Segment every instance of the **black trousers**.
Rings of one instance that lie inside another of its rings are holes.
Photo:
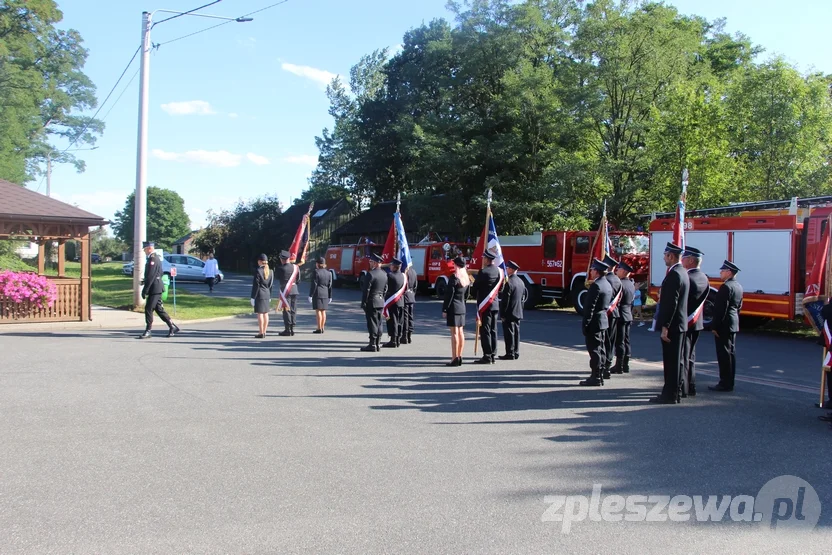
[[[387,331],[391,342],[400,343],[402,322],[404,310],[404,306],[394,306],[396,305],[388,307]]]
[[[606,361],[605,351],[606,333],[604,329],[594,332],[589,331],[585,332],[585,339],[586,347],[590,357],[590,367],[592,372],[592,376],[600,378],[602,369],[605,367]]]
[[[401,330],[400,339],[410,338],[413,331],[413,318],[414,304],[405,303],[401,322]]]
[[[620,359],[629,359],[631,355],[630,335],[631,321],[625,321],[620,318],[617,321],[617,332],[615,338],[615,355]]]
[[[214,286],[216,283],[216,277],[206,277],[205,279],[205,283],[209,286],[209,290],[212,291]]]
[[[145,310],[146,330],[151,330],[154,318],[153,313],[155,312],[160,318],[164,322],[170,327],[172,326],[171,320],[164,308],[162,300],[162,294],[151,294],[146,298]]]
[[[618,321],[620,319],[609,314],[608,319],[609,326],[605,334],[605,351],[606,355],[605,362],[605,366],[608,371],[611,368],[613,360],[613,355],[615,351]]]
[[[496,321],[497,311],[486,311],[483,315],[481,321],[480,336],[480,340],[482,344],[483,356],[494,358],[497,346],[497,336]]]
[[[290,329],[294,328],[295,324],[295,319],[297,299],[298,295],[288,295],[287,298],[289,302],[283,311],[283,317],[284,325],[286,329]]]
[[[520,326],[520,320],[506,319],[503,322],[503,332],[506,349],[506,354],[514,356],[515,358],[519,356]]]
[[[664,385],[661,395],[668,399],[677,399],[680,393],[681,381],[680,382],[683,369],[682,360],[682,354],[685,340],[685,336],[684,332],[671,330],[669,334],[669,342],[661,341],[664,373]]]
[[[685,395],[689,394],[692,390],[695,391],[695,362],[696,358],[695,349],[700,333],[700,330],[688,330],[685,335],[685,341],[682,358],[684,369],[682,377],[682,390]]]
[[[374,308],[368,305],[365,309],[365,314],[369,336],[369,344],[378,344],[380,341],[381,332],[382,310],[381,308]]]
[[[728,388],[733,388],[735,379],[736,365],[735,345],[736,337],[736,333],[724,332],[718,332],[719,336],[715,338],[717,359],[719,368],[720,384]]]

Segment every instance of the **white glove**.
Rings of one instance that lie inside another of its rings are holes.
[[[311,297],[312,296],[308,297],[308,302],[311,304],[313,302],[313,298]]]
[[[253,298],[251,298],[250,301],[252,307],[256,306],[255,305],[255,299]]]

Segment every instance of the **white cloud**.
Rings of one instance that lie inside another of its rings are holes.
[[[270,160],[266,157],[252,153],[246,153],[246,157],[248,160],[256,165],[266,165],[270,164]]]
[[[162,160],[193,163],[206,166],[227,168],[239,166],[244,156],[238,154],[234,154],[224,150],[216,151],[196,150],[188,151],[183,153],[167,152],[160,149],[153,149],[152,154],[154,157]]]
[[[194,101],[174,102],[160,105],[162,109],[169,114],[174,116],[181,115],[212,115],[216,113],[212,108],[208,102],[200,100],[192,100]]]
[[[318,84],[320,88],[324,89],[338,75],[325,70],[315,68],[308,66],[301,66],[285,62],[281,64],[281,68],[284,70],[299,76],[310,80]]]
[[[318,160],[318,156],[308,155],[298,155],[294,156],[290,156],[283,158],[283,161],[287,163],[299,165],[317,166]]]
[[[237,118],[238,116],[238,114],[234,112],[232,112],[227,114],[229,118]]]

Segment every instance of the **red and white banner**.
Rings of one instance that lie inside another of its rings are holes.
[[[695,311],[687,317],[688,328],[693,327],[699,319],[703,313],[704,309],[707,299],[707,294],[705,298],[702,302],[695,310]]]
[[[395,304],[404,294],[407,289],[407,277],[405,273],[404,278],[404,284],[401,289],[397,291],[394,295],[385,300],[382,311],[382,314],[385,319],[389,319],[389,307]]]
[[[290,305],[287,297],[292,288],[295,284],[299,274],[299,266],[293,264],[293,272],[290,278],[287,282],[285,288],[281,290],[279,294],[280,298],[277,304],[276,310],[279,311],[282,309],[287,309]]]
[[[616,296],[611,302],[609,307],[606,312],[608,316],[612,314],[617,307],[620,301],[622,295],[623,287]]]

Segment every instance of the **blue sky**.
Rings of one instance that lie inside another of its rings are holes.
[[[287,204],[304,190],[318,155],[313,138],[332,123],[323,87],[335,75],[348,75],[349,69],[361,56],[381,47],[396,48],[406,30],[437,17],[451,18],[443,0],[292,0],[256,15],[251,23],[232,23],[161,47],[151,55],[148,185],[176,190],[183,198],[194,228],[204,225],[207,211],[231,208],[239,201],[270,194]],[[106,129],[95,151],[78,152],[87,163],[87,170],[79,175],[68,165],[54,168],[51,191],[55,197],[110,219],[123,205],[127,195],[135,189],[138,77],[126,85],[139,66],[136,61],[98,117],[106,115]],[[728,32],[741,31],[767,50],[765,56],[780,54],[806,72],[813,68],[832,74],[832,55],[826,26],[832,19],[832,0],[805,0],[792,4],[801,8],[789,10],[775,0],[673,0],[682,13],[695,13],[710,19],[726,16]],[[120,0],[106,3],[89,0],[57,0],[65,19],[59,26],[80,31],[90,52],[85,71],[97,86],[102,102],[140,42],[141,11],[163,8],[182,12],[203,4],[208,0]],[[152,42],[162,43],[212,25],[211,19],[181,17],[153,28]],[[225,0],[203,12],[234,17],[268,6],[279,0]],[[29,186],[46,190],[40,179]]]

